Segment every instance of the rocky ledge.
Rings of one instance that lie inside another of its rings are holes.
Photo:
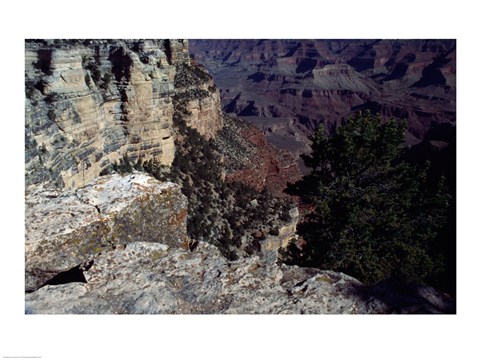
[[[41,189],[26,194],[26,291],[32,291],[47,283],[58,282],[58,277],[69,277],[64,273],[75,269],[88,267],[94,257],[104,251],[142,239],[147,242],[159,242],[174,247],[183,246],[187,241],[186,229],[187,209],[187,201],[177,185],[170,183],[162,183],[141,173],[135,173],[127,176],[113,175],[100,177],[83,188],[73,191],[63,192]]]
[[[39,189],[26,193],[26,260],[25,313],[31,314],[300,314],[446,313],[455,313],[455,304],[449,297],[431,288],[387,282],[370,287],[345,274],[324,270],[285,265],[277,262],[276,251],[285,241],[285,233],[291,233],[293,229],[285,229],[265,240],[265,250],[257,255],[232,261],[227,260],[214,245],[187,238],[187,200],[176,184],[160,182],[142,173],[136,172],[125,176],[117,174],[99,177],[85,187],[72,191]]]
[[[25,310],[27,314],[182,314],[363,314],[390,313],[454,313],[454,305],[448,297],[435,291],[431,288],[385,283],[369,288],[352,277],[337,272],[277,264],[257,256],[231,261],[226,260],[213,245],[201,242],[191,251],[158,243],[135,242],[99,254],[89,269],[84,271],[85,282],[74,282],[57,285],[47,285],[35,292],[26,295]]]

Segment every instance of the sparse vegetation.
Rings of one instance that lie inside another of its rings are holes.
[[[143,53],[140,57],[140,61],[144,64],[149,64],[149,62],[150,60],[148,55],[144,54]]]
[[[103,170],[101,176],[111,172],[128,173],[134,169],[148,173],[162,181],[171,181],[181,185],[183,194],[188,198],[189,206],[187,232],[192,239],[206,241],[216,245],[228,259],[236,259],[239,254],[250,255],[260,251],[262,242],[267,234],[278,234],[278,224],[291,220],[288,213],[292,206],[287,200],[276,198],[267,191],[259,192],[243,183],[233,182],[226,183],[223,179],[225,168],[213,140],[207,140],[194,129],[186,125],[184,118],[187,114],[186,103],[188,99],[180,95],[174,98],[174,124],[179,134],[176,146],[176,155],[171,167],[165,166],[152,159],[145,161],[139,158],[133,165],[126,155],[118,162]],[[254,234],[262,234],[255,238]]]
[[[193,86],[203,84],[207,82],[211,81],[211,76],[199,66],[193,66],[186,64],[180,64],[176,66],[175,83],[179,88]]]
[[[102,76],[102,72],[95,58],[91,58],[84,56],[82,58],[82,65],[86,71],[85,74],[85,82],[90,88],[92,80],[100,89],[107,91],[112,78],[112,72],[104,70],[104,74]]]
[[[25,92],[27,99],[33,99],[36,90],[33,84],[31,83],[26,83],[25,86]]]
[[[56,119],[56,115],[54,110],[53,109],[49,109],[47,115],[49,118],[50,119],[53,121],[57,120]]]
[[[235,258],[243,239],[246,254],[251,254],[261,249],[260,239],[254,239],[252,234],[260,230],[269,231],[279,219],[282,213],[287,213],[291,206],[288,201],[275,198],[266,190],[260,193],[254,189],[242,183],[234,182],[228,183],[223,181],[224,165],[213,140],[206,140],[194,129],[187,126],[183,118],[188,115],[186,108],[187,98],[180,95],[174,98],[174,124],[180,133],[182,141],[177,143],[177,150],[171,174],[175,181],[182,185],[182,191],[189,199],[188,233],[192,238],[208,241],[219,247],[226,257]]]
[[[51,93],[47,95],[46,95],[44,99],[47,104],[51,104],[59,100],[60,97],[59,96],[57,93]]]
[[[111,73],[107,73],[109,72],[105,73],[104,77],[103,78],[104,82],[108,84],[109,83],[110,83],[112,76],[111,78]]]
[[[33,67],[36,69],[40,70],[43,74],[48,75],[52,75],[51,60],[52,54],[52,50],[46,50],[39,50],[38,53],[38,59],[37,61],[32,63]]]
[[[112,68],[112,72],[115,77],[116,81],[120,81],[124,80],[129,81],[131,74],[131,68],[133,64],[132,60],[124,48],[119,48],[108,56],[113,65]]]
[[[95,62],[91,62],[87,64],[87,69],[90,70],[92,80],[96,83],[99,83],[101,79],[101,73],[98,66]]]
[[[128,158],[127,154],[124,154],[122,158],[118,161],[112,164],[108,167],[104,168],[100,174],[100,176],[106,175],[111,173],[114,172],[121,174],[127,174],[132,172],[133,168],[133,167]]]

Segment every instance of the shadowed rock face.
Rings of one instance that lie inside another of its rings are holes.
[[[192,40],[189,48],[196,60],[206,65],[221,91],[222,103],[225,111],[244,117],[267,132],[267,138],[273,144],[297,154],[306,151],[307,136],[320,123],[324,123],[330,131],[344,118],[360,110],[379,112],[385,117],[408,118],[408,140],[410,144],[419,143],[434,121],[440,123],[454,123],[456,119],[456,40]]]
[[[25,73],[26,99],[25,104],[26,186],[47,183],[58,188],[74,189],[83,186],[98,175],[112,163],[126,157],[133,163],[140,158],[145,160],[154,159],[165,165],[171,165],[175,154],[172,123],[173,111],[172,96],[188,92],[202,96],[193,96],[185,104],[191,114],[186,121],[207,137],[212,137],[222,126],[220,114],[220,100],[218,91],[213,85],[212,79],[198,66],[190,62],[187,40],[26,40],[25,45]],[[185,68],[196,74],[195,82],[179,86]]]
[[[187,242],[186,228],[187,210],[187,202],[177,185],[170,183],[163,183],[143,174],[138,173],[126,176],[114,175],[100,177],[85,187],[74,191],[63,192],[39,189],[26,195],[26,240],[25,244],[26,270],[26,291],[33,291],[55,276],[90,261],[99,253],[118,246],[141,240],[145,242],[158,242],[174,247],[184,246]]]
[[[384,283],[376,287],[366,287],[357,280],[344,274],[328,271],[275,264],[255,256],[231,262],[225,259],[214,246],[201,242],[193,252],[172,248],[164,244],[140,242],[134,242],[125,247],[104,252],[96,257],[92,266],[84,272],[86,283],[76,282],[53,286],[48,285],[26,296],[26,313],[83,314],[261,314],[363,314],[390,313],[442,313],[455,311],[454,304],[448,297],[429,288]]]

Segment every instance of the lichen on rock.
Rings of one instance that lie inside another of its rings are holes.
[[[453,311],[452,301],[446,296],[427,287],[398,288],[393,284],[385,284],[375,287],[369,287],[347,275],[331,271],[278,264],[257,256],[231,261],[222,256],[215,246],[201,241],[194,252],[157,243],[133,242],[122,248],[112,249],[97,256],[91,268],[84,272],[87,283],[72,283],[55,286],[46,286],[33,293],[26,295],[26,312],[37,314],[240,314],[363,314],[386,313],[440,313]]]
[[[183,246],[186,238],[187,201],[177,185],[170,183],[162,183],[144,174],[136,173],[126,176],[122,176],[118,174],[100,177],[83,188],[73,191],[62,192],[40,189],[26,195],[26,290],[31,291],[36,289],[57,273],[67,270],[92,258],[99,253],[116,246],[141,240],[149,242],[163,243],[173,247]]]

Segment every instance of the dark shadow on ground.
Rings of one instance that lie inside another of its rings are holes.
[[[61,272],[54,276],[49,280],[44,283],[41,287],[48,285],[58,285],[70,283],[74,282],[87,283],[86,279],[83,272],[89,270],[93,264],[93,260],[86,263],[83,263],[75,267],[63,272]]]
[[[411,283],[407,284],[401,282],[393,279],[389,279],[372,286],[362,286],[354,287],[352,291],[352,295],[358,296],[364,301],[361,306],[360,311],[370,313],[395,314],[456,314],[456,301],[446,294],[440,292],[429,286],[423,286]]]

